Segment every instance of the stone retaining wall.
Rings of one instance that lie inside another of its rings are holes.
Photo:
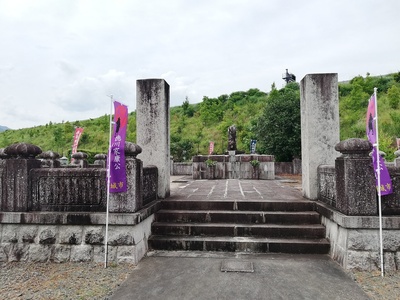
[[[28,261],[33,262],[76,262],[87,261],[104,262],[105,224],[106,217],[105,213],[30,213],[19,213],[1,212],[0,217],[0,262]],[[160,203],[156,201],[139,212],[131,214],[109,214],[108,244],[108,262],[127,263],[137,264],[147,251],[147,241],[151,233],[151,224],[154,219],[154,214],[160,207]]]
[[[317,211],[322,215],[322,223],[326,228],[326,235],[330,242],[331,246],[330,255],[335,260],[344,268],[349,270],[353,269],[365,271],[371,271],[380,270],[380,250],[379,227],[379,218],[376,216],[347,216],[335,210],[323,203],[317,201]],[[397,216],[385,216],[383,219],[383,237],[384,267],[386,272],[390,272],[400,270],[400,218]]]
[[[275,179],[274,156],[270,155],[237,155],[234,154],[230,155],[225,155],[193,156],[193,179],[269,179]],[[251,161],[258,161],[259,163],[257,167],[252,166]],[[214,161],[214,166],[208,166],[206,161]]]

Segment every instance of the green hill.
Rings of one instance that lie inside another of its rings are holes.
[[[204,97],[201,103],[190,104],[188,99],[183,100],[181,106],[171,107],[171,153],[175,161],[189,160],[194,154],[208,154],[209,141],[214,141],[215,145],[214,152],[218,154],[224,153],[227,148],[227,130],[230,125],[235,124],[237,128],[237,149],[249,152],[250,139],[256,139],[261,142],[257,145],[258,152],[263,152],[268,141],[257,135],[258,129],[263,120],[259,119],[263,114],[272,93],[263,92],[258,89],[234,92],[229,95],[222,95],[216,98]],[[387,153],[387,160],[394,159],[393,153],[396,149],[396,137],[400,137],[400,73],[374,77],[367,75],[366,77],[358,76],[349,81],[339,84],[341,140],[353,137],[366,138],[365,129],[365,117],[368,101],[374,87],[378,87],[380,149]],[[86,152],[93,157],[94,153],[107,153],[109,128],[109,115],[105,115],[98,118],[73,122],[55,123],[50,122],[46,125],[16,130],[7,130],[0,133],[0,147],[5,147],[16,142],[27,142],[40,146],[43,151],[52,150],[66,156],[70,155],[74,126],[85,127],[79,146],[79,150]],[[127,140],[136,142],[136,112],[131,112],[129,116]],[[286,87],[278,92],[285,91]]]

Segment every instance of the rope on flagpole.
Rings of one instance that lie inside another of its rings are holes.
[[[109,213],[109,209],[110,189],[109,191],[110,183],[110,177],[111,155],[111,151],[112,129],[112,124],[113,126],[112,117],[113,95],[109,95],[110,99],[111,99],[110,104],[111,102],[110,109],[110,118],[109,125],[110,123],[109,132],[109,144],[107,160],[107,191],[106,212],[106,219],[105,238],[104,247],[105,251],[104,266],[104,268],[107,268],[108,252],[108,233]]]
[[[380,248],[380,257],[381,273],[381,277],[384,277],[384,267],[383,244],[382,221],[382,215],[381,192],[381,187],[380,168],[381,170],[380,161],[379,147],[378,122],[378,116],[377,93],[377,89],[375,86],[374,90],[375,106],[375,114],[376,136],[376,144],[373,146],[376,146],[376,154],[377,168],[376,172],[377,176],[377,188],[378,196],[379,218],[379,226]]]

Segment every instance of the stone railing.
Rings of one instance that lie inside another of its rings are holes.
[[[29,144],[19,143],[0,150],[0,261],[61,262],[104,261],[104,253],[107,221],[108,225],[108,261],[116,263],[126,262],[136,264],[145,254],[148,248],[147,241],[151,233],[151,225],[154,220],[154,213],[162,207],[157,198],[158,175],[156,166],[143,167],[142,161],[135,157],[141,150],[140,146],[130,143],[125,144],[127,182],[127,193],[110,194],[108,222],[106,216],[106,155],[96,155],[95,165],[88,165],[87,154],[77,153],[73,155],[74,161],[72,165],[62,167],[58,160],[60,155],[50,151],[42,153],[40,148]]]
[[[104,212],[106,208],[107,193],[106,186],[106,169],[104,168],[106,156],[99,155],[95,165],[88,165],[86,153],[77,152],[73,156],[73,165],[66,167],[60,166],[58,154],[50,151],[42,153],[39,147],[27,144],[22,143],[9,146],[2,151],[0,167],[0,210],[12,212],[45,211],[57,211]],[[143,168],[141,160],[135,158],[141,151],[140,147],[128,142],[125,148],[128,192],[110,195],[110,212],[136,212],[144,206],[157,198],[157,169],[153,167]],[[37,155],[41,160],[35,159]]]
[[[375,184],[374,172],[370,155],[372,147],[368,141],[360,139],[351,139],[340,142],[335,149],[343,154],[336,159],[335,165],[320,165],[318,168],[318,199],[346,215],[359,215],[374,216],[378,215],[378,202]],[[393,194],[382,197],[382,213],[385,215],[400,215],[400,168],[393,165],[388,165],[389,172],[393,185]]]

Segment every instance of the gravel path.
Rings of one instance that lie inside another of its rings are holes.
[[[113,292],[127,277],[135,266],[127,264],[119,265],[112,265],[105,269],[103,264],[87,263],[66,263],[62,264],[48,263],[2,263],[0,266],[0,299],[107,299]],[[400,271],[387,275],[382,279],[379,272],[354,272],[350,274],[354,279],[372,299],[382,299],[387,300],[396,299],[400,299]]]
[[[104,264],[88,263],[66,263],[62,264],[48,263],[2,263],[0,266],[0,299],[103,299],[107,299],[112,293],[127,277],[134,267],[132,265],[126,264],[115,266],[112,265],[105,269]]]
[[[389,300],[396,299],[400,299],[400,271],[395,272],[390,274],[386,274],[383,278],[380,271],[366,272],[360,272],[354,271],[352,275],[354,279],[372,299]]]

